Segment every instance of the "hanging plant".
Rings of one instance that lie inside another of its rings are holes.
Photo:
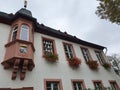
[[[75,67],[75,68],[79,67],[80,63],[81,65],[81,60],[76,57],[72,57],[74,58],[68,59],[68,62],[71,67]]]
[[[111,68],[111,64],[110,64],[106,62],[103,64],[103,67],[106,69],[110,69]]]
[[[94,69],[92,70],[98,69],[98,65],[97,61],[90,60],[92,61],[88,61],[87,63],[89,67],[89,68]]]
[[[58,55],[53,53],[47,52],[42,56],[46,59],[46,60],[52,62],[56,62],[58,59]]]

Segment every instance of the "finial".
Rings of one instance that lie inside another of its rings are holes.
[[[24,7],[26,10],[27,6],[27,0],[24,0]]]

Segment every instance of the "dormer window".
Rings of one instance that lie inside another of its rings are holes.
[[[22,25],[21,27],[20,36],[21,41],[22,40],[29,41],[29,26],[27,25]]]
[[[18,26],[14,26],[13,28],[12,35],[11,41],[12,39],[12,41],[16,40],[18,28]]]

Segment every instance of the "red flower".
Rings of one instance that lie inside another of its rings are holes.
[[[96,70],[94,69],[98,69],[98,65],[97,61],[96,61],[90,60],[92,61],[88,61],[87,63],[91,69]]]
[[[81,65],[81,60],[76,57],[70,59],[68,59],[68,62],[70,66],[75,67],[79,67],[80,63]]]

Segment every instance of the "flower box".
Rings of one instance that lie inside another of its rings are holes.
[[[103,64],[103,66],[106,70],[107,69],[111,68],[111,64],[110,64],[106,62]]]
[[[44,53],[46,54],[42,56],[48,61],[52,62],[56,62],[58,59],[58,55],[57,54],[49,53]]]
[[[98,69],[98,65],[97,61],[90,60],[92,61],[88,61],[87,63],[89,67],[89,68],[94,69],[92,70]]]
[[[81,60],[76,57],[73,58],[69,59],[68,58],[68,62],[71,67],[75,67],[75,68],[79,67],[80,63],[81,65]]]

